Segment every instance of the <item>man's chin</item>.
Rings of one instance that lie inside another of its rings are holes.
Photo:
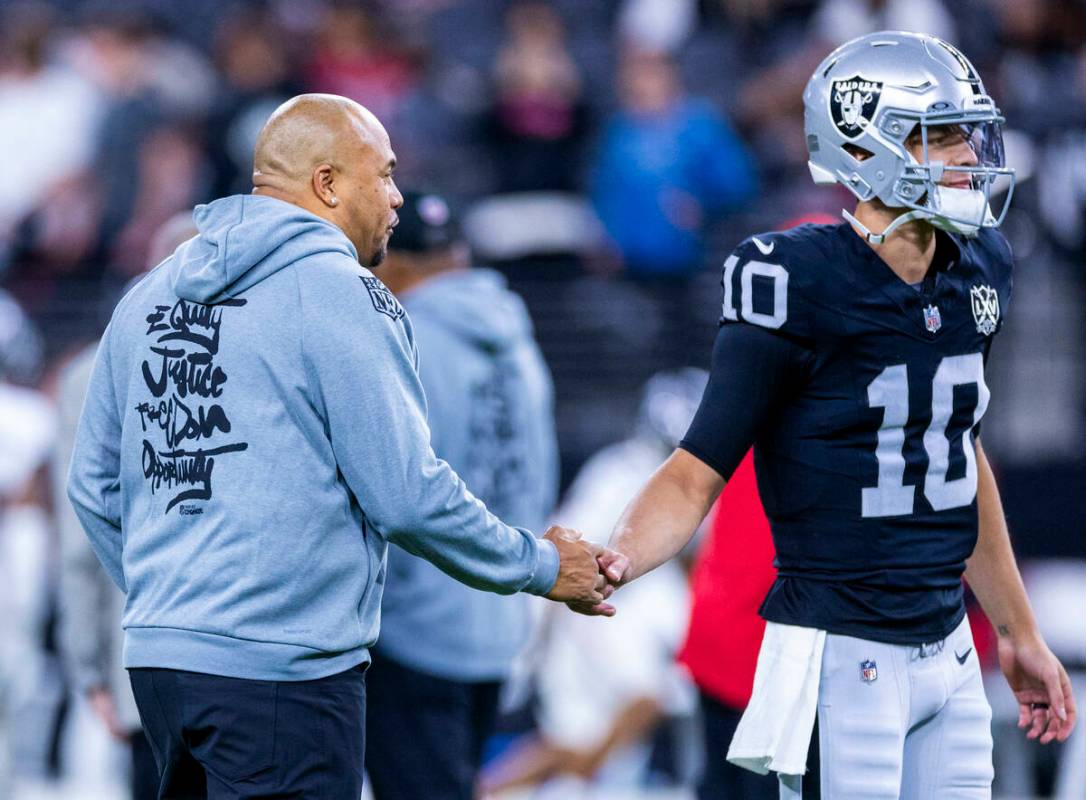
[[[369,261],[369,268],[375,268],[384,262],[387,255],[387,246],[384,246],[375,252],[371,257]]]

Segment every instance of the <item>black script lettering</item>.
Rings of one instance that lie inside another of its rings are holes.
[[[156,305],[154,311],[145,318],[149,325],[146,335],[156,332],[170,329],[170,326],[166,324],[161,324],[170,308],[169,306],[161,305]]]
[[[151,351],[162,357],[159,375],[157,379],[152,375],[149,363],[145,360],[142,366],[143,377],[148,388],[156,398],[161,397],[166,392],[169,360],[185,356],[185,350],[150,347]]]

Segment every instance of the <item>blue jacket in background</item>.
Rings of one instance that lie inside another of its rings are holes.
[[[602,136],[593,172],[592,199],[599,218],[622,255],[628,272],[639,277],[682,277],[702,268],[704,225],[714,217],[736,210],[753,198],[757,190],[757,178],[751,154],[723,117],[703,100],[683,100],[659,115],[637,115],[622,111],[611,119]]]
[[[501,522],[470,494],[452,469],[433,454],[411,328],[402,308],[372,273],[359,265],[354,248],[337,227],[295,206],[268,197],[232,196],[195,210],[199,234],[181,246],[122,299],[102,340],[80,422],[69,477],[69,496],[101,562],[126,595],[124,666],[170,668],[251,679],[304,680],[331,675],[368,660],[368,649],[377,638],[387,542],[393,541],[475,587],[501,593],[549,591],[558,571],[554,546]]]
[[[400,297],[411,318],[420,355],[420,372],[428,401],[433,448],[465,481],[472,492],[505,521],[537,531],[543,528],[557,498],[558,462],[551,377],[533,337],[532,325],[522,300],[508,289],[500,274],[482,269],[445,273],[422,283]],[[378,652],[419,671],[460,682],[503,679],[529,633],[527,597],[501,598],[458,584],[426,561],[391,547],[382,614],[382,629]]]

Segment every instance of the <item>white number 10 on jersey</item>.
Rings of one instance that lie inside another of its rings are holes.
[[[931,421],[923,437],[923,443],[928,459],[928,467],[924,482],[924,495],[934,510],[939,511],[969,505],[975,497],[977,478],[976,456],[969,437],[970,432],[986,411],[990,396],[983,374],[983,359],[980,353],[945,357],[940,363],[933,378]],[[877,435],[876,456],[878,464],[878,481],[876,486],[862,489],[862,517],[887,517],[914,513],[915,486],[904,486],[905,460],[904,456],[905,430],[909,415],[908,366],[902,364],[885,368],[867,387],[869,406],[885,408],[883,420]],[[953,397],[955,386],[977,385],[978,397],[971,424],[961,434],[961,443],[966,463],[965,476],[947,481],[950,446],[946,433],[953,411]]]

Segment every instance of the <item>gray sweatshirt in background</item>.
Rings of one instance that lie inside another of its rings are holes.
[[[472,492],[505,521],[542,531],[557,499],[558,461],[551,377],[534,338],[531,322],[522,299],[508,289],[502,275],[487,269],[449,271],[413,288],[400,298],[411,317],[420,354],[420,373],[427,397],[434,450],[462,476]],[[382,613],[382,630],[378,652],[414,669],[451,680],[467,682],[504,679],[529,632],[529,611],[527,597],[501,598],[460,585],[423,560],[392,547]]]

